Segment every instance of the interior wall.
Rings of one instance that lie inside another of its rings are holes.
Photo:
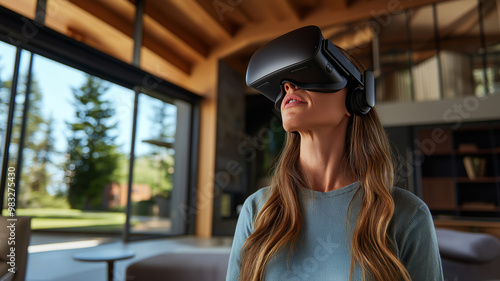
[[[444,124],[449,123],[459,127],[462,123],[475,121],[500,120],[500,95],[491,95],[486,97],[469,96],[461,98],[449,99],[434,101],[387,103],[375,105],[380,116],[382,123],[385,127],[404,126],[431,124]]]
[[[213,235],[233,235],[236,224],[236,219],[231,217],[232,201],[247,189],[247,181],[245,156],[241,151],[241,144],[245,142],[245,97],[244,88],[245,84],[244,77],[237,71],[221,59],[219,65],[218,85],[217,118],[215,157],[214,192],[213,219]]]

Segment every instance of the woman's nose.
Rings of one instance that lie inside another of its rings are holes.
[[[293,90],[297,90],[297,86],[296,86],[293,84],[289,82],[285,82],[284,85],[284,89],[286,93],[287,93]]]

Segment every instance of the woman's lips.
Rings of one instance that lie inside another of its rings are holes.
[[[291,107],[300,106],[298,105],[308,104],[299,97],[294,95],[289,95],[291,96],[287,96],[284,101],[284,109],[286,109]]]

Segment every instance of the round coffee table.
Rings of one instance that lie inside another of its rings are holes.
[[[108,281],[113,281],[114,262],[120,260],[128,259],[135,256],[135,252],[130,250],[116,249],[103,249],[99,251],[94,251],[77,254],[73,255],[73,259],[80,261],[89,262],[107,262],[108,266]]]

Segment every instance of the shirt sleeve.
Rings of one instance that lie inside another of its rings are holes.
[[[243,245],[246,240],[250,235],[253,231],[253,205],[252,201],[253,195],[245,201],[240,213],[234,235],[232,247],[229,259],[228,268],[226,276],[226,281],[236,281],[239,279],[240,265],[240,260],[241,256],[240,252]]]
[[[444,280],[441,261],[437,241],[436,234],[431,214],[427,206],[424,204],[418,208],[414,215],[409,221],[404,233],[400,246],[400,258],[410,275],[413,281],[440,281]]]

